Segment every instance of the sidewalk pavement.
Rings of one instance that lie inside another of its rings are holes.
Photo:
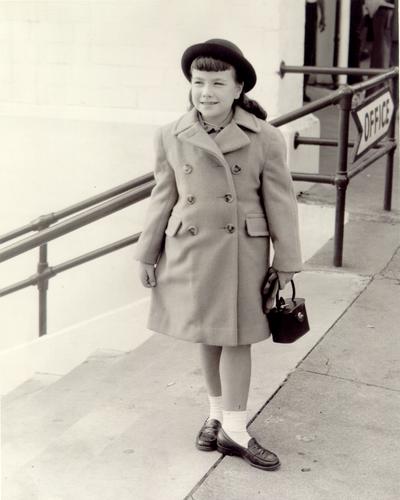
[[[382,211],[385,160],[381,160],[350,182],[347,205],[350,217],[345,229],[344,262],[342,270],[368,277],[369,282],[354,301],[348,303],[345,312],[297,367],[281,387],[266,403],[250,426],[250,433],[280,456],[282,463],[280,470],[273,473],[262,473],[235,457],[223,457],[193,489],[186,498],[193,500],[210,500],[215,499],[244,500],[250,498],[290,500],[394,500],[399,498],[400,430],[400,227],[398,161],[397,150],[393,197],[393,210],[389,213]],[[301,197],[304,202],[329,204],[334,202],[334,188],[321,185],[316,185]],[[324,269],[327,277],[332,260],[332,240],[307,263],[306,269]],[[335,137],[336,121],[331,109],[320,112],[322,137]],[[333,173],[335,168],[335,149],[323,148],[320,171]],[[327,91],[313,88],[310,94],[315,98]]]
[[[400,428],[400,345],[399,336],[400,310],[400,247],[381,271],[373,275],[368,285],[319,343],[301,363],[275,395],[267,402],[250,427],[250,433],[280,456],[282,463],[280,470],[273,473],[266,473],[250,467],[239,458],[223,457],[205,479],[197,485],[186,498],[194,500],[209,500],[216,499],[243,500],[253,498],[273,500],[394,500],[399,498]]]

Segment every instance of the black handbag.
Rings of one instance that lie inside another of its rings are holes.
[[[277,343],[292,343],[309,331],[309,324],[305,304],[305,299],[295,297],[296,293],[294,282],[295,281],[291,280],[292,290],[292,297],[285,299],[279,296],[279,287],[276,296],[276,306],[271,309],[267,314],[268,321],[273,341]]]

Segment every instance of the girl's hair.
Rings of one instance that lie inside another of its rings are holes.
[[[200,71],[224,71],[232,68],[234,71],[236,79],[238,83],[243,83],[234,67],[230,64],[212,57],[200,56],[193,60],[191,66],[191,70],[196,69]],[[246,94],[242,91],[238,99],[234,100],[234,106],[238,105],[262,120],[266,120],[267,116],[267,113],[259,103],[255,100],[248,98]],[[191,108],[193,105],[190,92],[189,97]]]

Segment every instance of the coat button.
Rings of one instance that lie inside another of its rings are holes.
[[[231,203],[233,200],[233,195],[229,193],[228,193],[224,195],[224,198],[227,203]]]
[[[188,232],[189,232],[193,235],[197,235],[198,233],[198,227],[193,225],[188,227]]]
[[[231,224],[227,224],[225,227],[226,231],[229,233],[233,233],[235,230],[235,226]]]
[[[188,195],[187,198],[187,202],[190,204],[194,204],[195,202],[195,196],[193,195]]]
[[[185,174],[189,174],[193,171],[193,167],[190,165],[189,164],[185,164],[183,168],[183,170]]]
[[[231,169],[232,173],[236,175],[240,173],[242,169],[241,168],[239,165],[234,165]]]

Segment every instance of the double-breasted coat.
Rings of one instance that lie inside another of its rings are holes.
[[[292,181],[286,162],[286,147],[281,131],[237,106],[232,121],[212,139],[199,123],[196,110],[192,109],[175,122],[161,128],[157,136],[157,153],[155,171],[156,184],[152,191],[144,227],[136,247],[135,258],[145,263],[156,264],[156,287],[151,288],[151,302],[148,323],[148,329],[190,341],[213,345],[230,346],[254,343],[269,337],[268,324],[261,305],[261,287],[269,262],[269,247],[271,239],[274,247],[273,267],[279,271],[298,272],[302,266],[298,227],[297,204]]]

